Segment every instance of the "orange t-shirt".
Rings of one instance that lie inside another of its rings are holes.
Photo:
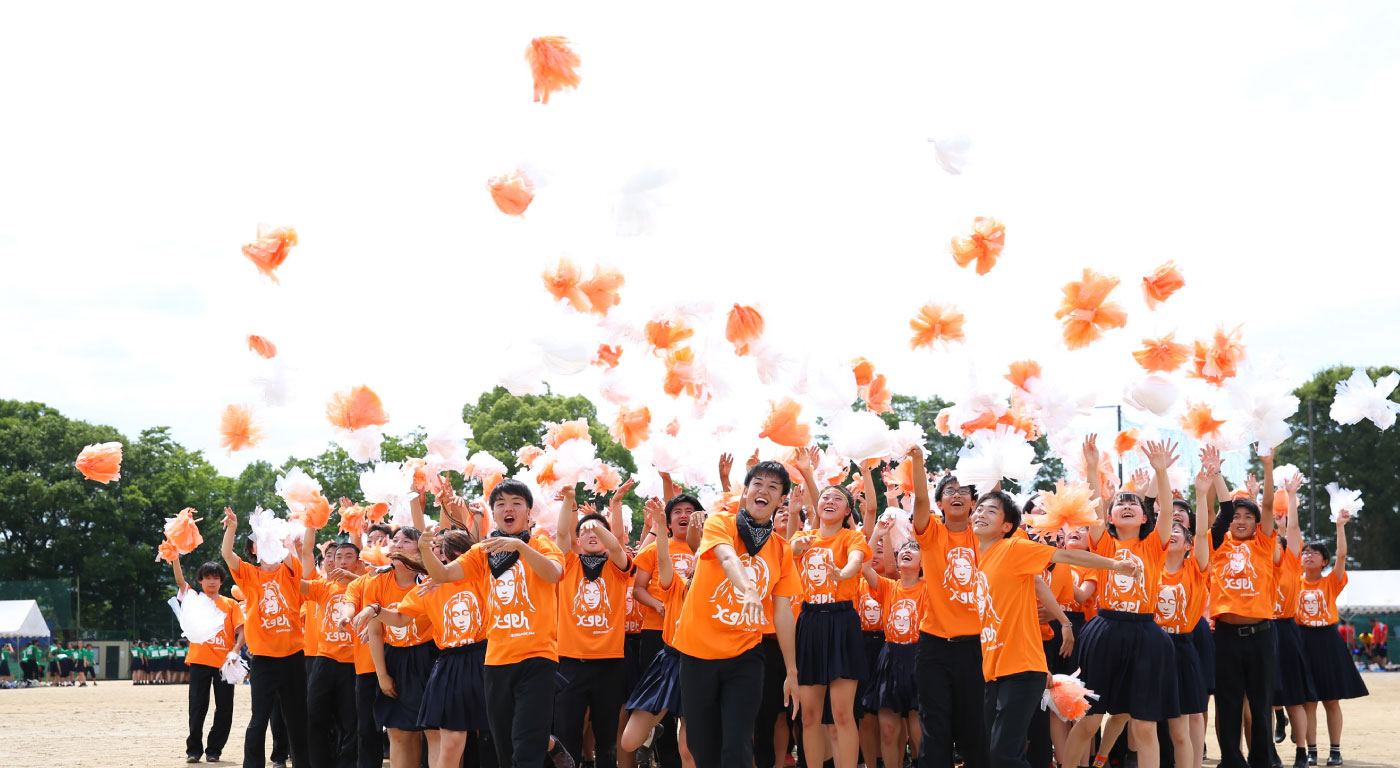
[[[1057,564],[1053,569],[1045,571],[1042,575],[1046,583],[1050,587],[1052,594],[1062,610],[1066,610],[1064,606],[1073,602],[1073,578],[1071,572],[1071,567],[1065,564]],[[1055,633],[1053,625],[1049,622],[1040,624],[1042,641],[1054,639]]]
[[[373,574],[362,583],[354,597],[354,609],[358,611],[369,605],[377,604],[386,609],[397,610],[400,603],[409,592],[417,588],[417,582],[404,588],[398,585],[393,568]],[[403,627],[382,626],[383,639],[386,644],[398,647],[410,647],[429,642],[432,638],[432,626],[426,618],[417,618],[409,626]]]
[[[187,664],[198,664],[218,668],[222,666],[228,653],[232,650],[238,627],[244,625],[244,616],[237,602],[228,597],[216,596],[214,600],[216,606],[227,614],[224,626],[214,637],[204,643],[191,643],[187,655]]]
[[[1327,574],[1322,576],[1316,581],[1308,581],[1305,576],[1301,580],[1301,588],[1298,600],[1298,611],[1294,621],[1305,627],[1323,627],[1336,624],[1338,620],[1336,604],[1338,596],[1347,583],[1346,573],[1339,573],[1334,569]]]
[[[245,624],[245,637],[250,653],[257,656],[284,657],[303,652],[304,642],[299,610],[303,599],[300,591],[301,569],[299,561],[293,558],[286,561],[273,570],[266,571],[254,564],[241,560],[233,578],[247,597],[248,612]]]
[[[364,587],[377,573],[370,571],[353,580],[347,587],[346,594],[346,599],[353,613],[357,613],[363,608],[364,604],[361,599]],[[360,640],[359,635],[354,634],[355,650],[354,656],[356,675],[376,672],[368,642]]]
[[[657,585],[659,581],[656,544],[654,540],[642,548],[633,560],[638,577],[643,570],[649,575],[648,592],[658,600],[663,600],[663,592]],[[694,554],[685,539],[669,538],[668,548],[674,567],[679,568],[683,565],[687,568],[694,568]],[[641,630],[659,630],[664,627],[661,615],[650,607],[639,603],[642,620]]]
[[[1188,555],[1176,573],[1168,573],[1164,567],[1160,576],[1158,596],[1154,613],[1154,621],[1169,634],[1191,634],[1206,608],[1208,571],[1201,569],[1194,557]]]
[[[492,576],[486,552],[479,543],[456,559],[463,567],[466,577],[486,580],[492,592],[488,605],[491,618],[485,664],[489,666],[501,666],[536,657],[558,661],[556,585],[543,579],[520,558],[499,577]],[[565,558],[551,539],[537,532],[529,541],[529,546],[550,560],[562,564]]]
[[[970,525],[962,532],[952,532],[933,514],[924,532],[916,535],[919,545],[928,599],[920,631],[939,637],[946,638],[978,635],[980,625],[977,608],[976,577],[978,544]]]
[[[917,643],[920,626],[928,604],[927,590],[921,580],[912,586],[906,587],[901,580],[880,577],[878,590],[870,590],[879,602],[885,615],[884,634],[887,642],[902,644]]]
[[[1281,560],[1276,567],[1276,583],[1273,619],[1294,619],[1297,613],[1302,573],[1300,556],[1291,552],[1286,548],[1282,552]]]
[[[320,639],[320,634],[317,630],[321,623],[320,618],[320,606],[304,596],[300,611],[300,619],[302,623],[304,643],[304,652],[306,656],[311,657],[319,655],[318,651]]]
[[[643,627],[643,611],[647,609],[639,601],[634,598],[635,584],[629,584],[626,593],[626,607],[625,634],[631,635],[640,633]]]
[[[1084,583],[1091,582],[1097,585],[1100,580],[1102,571],[1078,566],[1069,566],[1072,590],[1081,588]],[[1076,602],[1073,598],[1073,591],[1071,591],[1071,600],[1068,604],[1062,605],[1062,610],[1083,613],[1086,621],[1093,618],[1097,613],[1098,596],[1096,590],[1095,594],[1085,603]]]
[[[884,613],[878,592],[873,594],[863,574],[858,579],[860,583],[859,594],[857,601],[857,609],[860,615],[862,631],[884,631],[885,627]],[[922,621],[922,612],[919,617]]]
[[[487,595],[488,587],[481,578],[463,580],[442,585],[425,595],[422,587],[410,591],[399,603],[397,611],[408,617],[425,619],[431,623],[434,642],[439,649],[446,649],[484,641],[487,636],[488,622]]]
[[[663,644],[672,646],[689,587],[688,583],[678,575],[674,575],[670,586],[664,590],[663,605],[666,612],[662,629],[663,635]]]
[[[976,577],[976,590],[981,627],[981,642],[984,679],[990,682],[1011,674],[1032,671],[1049,673],[1039,631],[1035,579],[1046,567],[1056,552],[1056,548],[1024,539],[1008,538],[997,541],[981,554]]]
[[[1117,540],[1106,532],[1091,544],[1095,553],[1114,560],[1135,562],[1142,567],[1142,575],[1135,578],[1116,574],[1105,570],[1099,570],[1098,610],[1111,610],[1132,613],[1153,613],[1159,586],[1161,568],[1165,557],[1165,546],[1156,532],[1152,531],[1144,538],[1128,540]]]
[[[858,551],[864,554],[863,562],[870,562],[871,548],[860,531],[848,528],[840,528],[832,537],[822,537],[817,530],[801,531],[793,537],[793,542],[800,538],[808,538],[813,541],[798,559],[796,565],[803,588],[803,602],[815,604],[824,604],[843,601],[855,601],[859,595],[859,585],[863,579],[860,570],[853,579],[837,580],[837,572],[846,565],[851,553]]]
[[[324,578],[310,582],[306,604],[313,607],[317,622],[308,625],[308,634],[316,634],[318,655],[330,658],[339,663],[354,663],[355,636],[351,628],[340,629],[339,620],[353,618],[354,610],[346,598],[347,586]],[[309,609],[308,617],[314,612]]]
[[[558,652],[560,656],[578,659],[614,659],[623,657],[627,606],[626,590],[632,581],[631,570],[617,567],[610,558],[603,566],[599,578],[587,580],[578,554],[572,551],[564,554],[564,572],[558,587]]]
[[[1210,607],[1212,618],[1229,613],[1249,618],[1272,619],[1275,599],[1275,576],[1272,558],[1277,536],[1265,536],[1262,532],[1245,541],[1236,540],[1229,533],[1211,556]]]
[[[797,597],[802,591],[788,542],[776,532],[772,533],[756,556],[750,556],[738,534],[735,514],[711,514],[706,521],[700,549],[696,554],[695,570],[690,586],[693,598],[685,600],[672,644],[679,652],[701,659],[723,659],[736,657],[759,643],[764,632],[775,632],[772,620],[775,597]],[[742,595],[736,595],[720,564],[714,548],[722,544],[732,547],[749,579],[763,597],[764,613],[761,623],[752,623],[742,612]]]

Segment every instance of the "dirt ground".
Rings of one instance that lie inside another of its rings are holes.
[[[113,681],[86,688],[0,690],[0,764],[22,768],[155,768],[183,766],[187,716],[187,691],[183,685],[133,687],[130,683]],[[1400,673],[1368,673],[1363,676],[1372,696],[1344,704],[1345,723],[1344,752],[1347,767],[1391,766],[1400,768],[1400,747],[1394,739],[1395,717],[1400,711]],[[250,714],[248,688],[240,687],[235,696],[234,726],[221,765],[236,765],[241,758],[244,727]],[[1210,756],[1219,757],[1212,733],[1208,738]],[[1325,758],[1328,741],[1319,733],[1321,757]]]

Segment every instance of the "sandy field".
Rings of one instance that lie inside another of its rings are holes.
[[[178,685],[133,687],[129,682],[110,681],[85,688],[0,690],[0,764],[8,768],[174,768],[185,765],[183,750],[187,718],[187,688]],[[1400,707],[1400,673],[1370,673],[1363,675],[1372,696],[1345,704],[1344,758],[1348,767],[1400,766],[1400,745],[1393,730]],[[221,765],[237,765],[242,753],[243,731],[250,713],[247,687],[240,687],[235,696],[234,726]],[[1219,757],[1213,734],[1208,736],[1211,757]],[[1326,756],[1326,737],[1319,732],[1321,758]],[[1291,757],[1291,749],[1283,753],[1286,763]]]

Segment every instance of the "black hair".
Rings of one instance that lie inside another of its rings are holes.
[[[313,546],[312,550],[313,554],[313,558],[316,565],[318,567],[323,563],[323,552],[321,548]]]
[[[987,500],[993,500],[997,502],[1003,513],[1004,522],[1012,524],[1012,528],[1004,534],[1002,538],[1010,538],[1021,524],[1021,509],[1010,495],[1003,491],[993,490],[985,493],[977,498],[977,507]]]
[[[387,537],[392,537],[394,531],[388,524],[378,523],[370,526],[366,531],[366,538],[370,533],[380,532],[384,533]]]
[[[255,540],[252,534],[250,533],[245,536],[244,543],[244,552],[245,559],[254,560],[256,559],[256,551]]]
[[[791,478],[785,466],[777,461],[760,461],[749,469],[745,476],[744,484],[746,488],[755,477],[765,476],[780,479],[784,497],[791,492]]]
[[[1188,548],[1194,548],[1194,532],[1189,527],[1184,525],[1179,522],[1172,522],[1173,531],[1179,529],[1183,532]]]
[[[863,523],[863,519],[857,506],[853,495],[848,489],[840,485],[829,485],[821,490],[818,495],[819,497],[828,490],[836,490],[844,497],[848,505],[848,511],[843,521],[843,527],[852,527]]]
[[[1233,502],[1236,509],[1242,508],[1254,518],[1256,525],[1262,521],[1260,506],[1252,499],[1248,497],[1236,499]]]
[[[333,548],[340,549],[344,549],[349,548],[354,550],[357,557],[361,554],[361,547],[350,541],[345,541],[332,545]]]
[[[1316,552],[1324,558],[1324,566],[1331,562],[1331,555],[1330,550],[1324,542],[1320,541],[1314,541],[1303,545],[1301,549],[1304,551],[1308,550],[1312,550]]]
[[[209,576],[216,576],[222,580],[226,580],[222,566],[218,562],[210,561],[204,563],[197,568],[195,575],[195,581],[198,582]]]
[[[409,537],[410,541],[417,542],[421,535],[421,531],[412,526],[402,526],[395,531],[395,535],[402,533]]]
[[[951,473],[941,478],[936,486],[934,496],[934,502],[937,503],[941,501],[947,486],[957,482],[957,478]],[[966,486],[969,491],[972,498],[977,498],[978,496],[975,484]]]
[[[1106,523],[1106,529],[1112,538],[1118,538],[1117,528],[1111,521],[1111,509],[1121,500],[1126,498],[1138,504],[1143,513],[1143,522],[1139,529],[1138,540],[1146,539],[1156,529],[1157,517],[1155,505],[1148,505],[1141,495],[1133,492],[1121,491],[1114,495],[1109,510],[1110,521]]]
[[[682,503],[690,503],[695,511],[704,511],[703,505],[693,496],[687,493],[678,493],[666,502],[665,509],[668,525],[672,522],[672,513],[675,507]]]
[[[577,536],[583,525],[589,521],[598,521],[604,528],[609,528],[609,521],[600,513],[595,512],[582,516],[577,522],[575,528],[575,535]]]
[[[451,562],[471,548],[476,542],[476,537],[471,532],[459,529],[452,529],[438,534],[441,550],[446,562]]]
[[[525,499],[527,507],[533,508],[533,494],[526,484],[511,477],[500,481],[492,490],[489,496],[488,506],[494,509],[496,502],[503,496],[508,495],[520,497]]]

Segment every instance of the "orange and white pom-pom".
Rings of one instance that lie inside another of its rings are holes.
[[[600,495],[609,493],[618,489],[621,484],[621,477],[619,471],[614,467],[604,462],[600,459],[596,463],[591,473],[591,480],[586,480],[586,486],[590,492]]]
[[[255,446],[263,440],[263,431],[253,420],[253,414],[250,405],[230,404],[222,412],[220,427],[220,444],[229,454]]]
[[[122,444],[116,441],[99,444],[89,445],[82,449],[75,462],[76,468],[87,478],[104,484],[120,478],[120,468],[122,457]]]
[[[1208,404],[1201,402],[1188,402],[1186,410],[1179,420],[1184,431],[1194,439],[1201,440],[1220,437],[1220,429],[1227,421],[1215,418]]]
[[[323,497],[321,484],[299,467],[294,467],[276,482],[276,492],[286,503],[290,513],[289,518],[299,522],[303,525],[318,529],[325,526],[329,520],[331,510],[328,501]]]
[[[545,422],[546,431],[545,442],[549,447],[557,449],[567,441],[579,439],[587,442],[591,442],[587,418],[581,418],[560,423]]]
[[[914,333],[910,341],[911,349],[932,348],[936,343],[945,346],[952,343],[964,341],[964,315],[954,307],[946,307],[932,302],[923,306],[909,324]]]
[[[1004,247],[1005,241],[1005,227],[999,220],[989,217],[976,217],[974,221],[972,231],[968,234],[952,238],[950,249],[954,259],[959,267],[964,267],[976,260],[976,273],[983,276],[995,265]]]
[[[913,458],[907,458],[898,463],[892,468],[883,471],[882,477],[887,489],[897,495],[911,495],[913,490]]]
[[[1226,333],[1222,326],[1218,328],[1209,342],[1199,339],[1195,341],[1193,368],[1188,374],[1191,378],[1199,378],[1218,387],[1223,385],[1226,379],[1233,377],[1238,373],[1238,366],[1244,360],[1246,352],[1240,337],[1240,326]]]
[[[852,370],[858,387],[868,386],[871,382],[875,374],[875,368],[873,363],[863,357],[858,357],[852,363]]]
[[[366,507],[352,504],[342,504],[339,509],[339,515],[338,531],[354,536],[363,536],[368,527]]]
[[[619,363],[621,355],[623,351],[621,345],[614,345],[600,344],[594,360],[592,361],[594,365],[603,366],[610,369],[616,368]]]
[[[692,337],[695,332],[683,320],[659,317],[646,323],[644,330],[645,339],[658,354],[674,349],[682,342]]]
[[[158,547],[156,562],[163,561],[173,563],[178,561],[179,555],[178,549],[174,543],[165,538]]]
[[[1016,388],[1026,392],[1030,392],[1029,383],[1032,379],[1039,379],[1042,374],[1042,367],[1037,361],[1028,359],[1012,362],[1009,367],[1009,372],[1003,377]]]
[[[1143,288],[1145,300],[1149,309],[1155,309],[1158,304],[1165,301],[1173,294],[1184,286],[1184,279],[1176,265],[1171,261],[1167,261],[1143,279]]]
[[[570,48],[569,41],[561,36],[545,36],[532,39],[524,54],[530,67],[534,85],[534,102],[548,104],[551,94],[562,90],[576,88],[582,80],[576,70],[581,62],[579,56]]]
[[[1169,372],[1174,371],[1191,358],[1192,346],[1174,341],[1175,331],[1159,338],[1144,338],[1142,342],[1143,346],[1132,353],[1137,363],[1148,372]]]
[[[753,307],[735,303],[728,314],[726,325],[726,339],[735,346],[735,353],[742,356],[748,354],[751,346],[763,334],[765,322],[762,314]]]
[[[1032,526],[1039,530],[1059,530],[1062,526],[1081,527],[1096,525],[1098,521],[1095,503],[1092,498],[1092,492],[1088,485],[1083,483],[1058,480],[1055,492],[1039,491],[1039,502],[1044,514],[1030,516],[1028,520]]]
[[[1097,700],[1099,696],[1091,690],[1087,689],[1078,677],[1079,670],[1072,675],[1056,674],[1052,678],[1050,687],[1043,693],[1041,709],[1047,708],[1063,721],[1072,722],[1080,719],[1087,715],[1091,706],[1089,699]]]
[[[246,340],[249,349],[264,359],[271,359],[277,356],[277,347],[270,340],[258,335],[248,335]]]
[[[892,393],[883,374],[876,374],[868,385],[858,388],[859,395],[867,410],[877,414],[889,413],[892,409]]]
[[[698,399],[701,395],[704,381],[702,369],[695,363],[693,351],[687,346],[666,353],[665,365],[666,371],[663,381],[663,391],[673,397],[677,397],[683,392]]]
[[[547,290],[556,300],[565,301],[576,311],[587,312],[592,309],[592,302],[580,287],[583,280],[581,272],[576,264],[567,257],[561,256],[556,266],[543,272],[542,279]]]
[[[1140,431],[1136,428],[1130,428],[1119,432],[1114,441],[1114,450],[1120,457],[1125,456],[1134,450],[1138,446],[1141,436]]]
[[[618,293],[625,283],[625,278],[619,270],[609,267],[595,266],[592,276],[578,285],[579,289],[588,299],[590,312],[600,315],[606,315],[611,308],[619,304],[621,300]]]
[[[773,403],[770,412],[764,421],[758,437],[767,438],[780,445],[797,448],[806,447],[811,441],[811,433],[810,426],[798,421],[801,414],[801,406],[790,398],[786,397]]]
[[[612,438],[629,450],[634,450],[649,438],[650,431],[651,415],[649,410],[645,405],[637,408],[623,408],[619,413],[612,426],[611,433]]]
[[[242,252],[260,271],[275,283],[280,283],[275,273],[276,269],[286,260],[290,248],[298,244],[298,237],[295,229],[288,227],[272,228],[260,223],[257,232],[257,241],[242,246]]]
[[[367,427],[385,425],[389,419],[377,394],[367,386],[359,385],[345,392],[336,393],[328,404],[326,412],[328,419],[333,426],[347,430],[355,430]]]
[[[174,517],[165,519],[165,524],[163,530],[166,540],[174,544],[180,554],[187,554],[193,551],[203,543],[203,538],[197,522],[194,518],[195,510],[191,508],[184,508]]]
[[[532,466],[539,457],[544,454],[544,450],[538,446],[530,445],[526,445],[517,450],[516,456],[517,464],[521,467],[527,467]]]
[[[1055,317],[1063,321],[1063,337],[1068,349],[1079,349],[1100,338],[1106,330],[1123,327],[1126,322],[1126,312],[1119,304],[1107,301],[1108,294],[1119,284],[1118,278],[1105,276],[1085,267],[1081,280],[1072,281],[1064,286],[1060,308],[1055,312]]]
[[[487,187],[495,204],[502,213],[514,216],[522,216],[532,202],[535,195],[535,187],[525,171],[517,170],[509,173],[490,178],[487,183]]]

